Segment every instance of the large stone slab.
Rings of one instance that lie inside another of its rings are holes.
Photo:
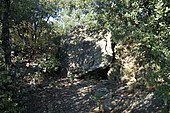
[[[60,60],[63,68],[64,66],[67,70],[67,76],[74,76],[81,77],[81,76],[90,72],[103,69],[109,66],[111,63],[113,59],[113,53],[111,43],[111,33],[107,30],[91,30],[84,28],[86,27],[78,26],[79,27],[75,27],[67,36],[63,36],[61,39],[60,58]]]

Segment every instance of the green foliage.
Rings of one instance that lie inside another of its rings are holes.
[[[24,0],[26,1],[18,0],[13,0],[15,1],[11,2],[10,22],[10,32],[12,44],[14,43],[17,45],[23,44],[24,45],[28,46],[37,44],[48,44],[52,42],[49,42],[57,36],[63,34],[63,32],[58,23],[55,19],[57,19],[59,16],[57,11],[59,6],[55,0],[48,1],[40,0]]]
[[[167,22],[167,18],[169,18],[169,4],[168,2],[164,2],[160,0],[159,2],[151,2],[151,4],[147,4],[151,7],[153,7],[154,14],[151,14],[147,16],[140,20],[141,27],[138,27],[138,29],[142,35],[140,39],[137,40],[139,40],[146,46],[150,49],[150,55],[151,59],[150,62],[148,62],[151,68],[147,76],[146,77],[150,79],[147,79],[150,84],[154,84],[158,88],[158,92],[162,91],[161,92],[160,94],[165,96],[165,98],[169,98],[170,96],[169,92],[170,90],[169,86],[170,82],[169,74],[170,70],[170,60],[169,56],[170,56],[169,50],[170,52],[169,43],[169,38],[170,24],[168,20]],[[162,79],[162,81],[159,80]]]
[[[61,26],[64,31],[64,33],[70,32],[69,31],[73,28],[78,25],[83,25],[87,27],[92,27],[96,26],[97,22],[95,18],[96,13],[93,11],[92,2],[93,1],[87,0],[83,0],[85,1],[79,0],[74,0],[70,1],[61,1],[61,6],[59,7],[61,7],[59,12],[60,16],[59,20],[58,20]]]
[[[42,59],[39,59],[40,61],[39,60],[40,64],[44,70],[44,72],[50,73],[49,74],[54,76],[55,74],[55,73],[60,65],[59,61],[55,58],[49,55],[44,54],[44,58],[43,56]]]
[[[115,1],[109,0],[96,0],[93,6],[96,14],[97,25],[95,26],[102,29],[105,28],[109,29],[112,33],[113,37],[113,41],[118,42],[125,42],[131,40],[132,43],[140,44],[142,48],[139,52],[146,52],[145,59],[142,60],[147,60],[147,63],[145,63],[145,73],[144,78],[148,84],[156,86],[158,92],[162,92],[159,94],[166,96],[166,98],[170,98],[170,88],[168,87],[170,84],[169,71],[170,73],[170,52],[169,54],[170,48],[170,22],[169,17],[170,19],[170,5],[169,1],[161,0],[144,0],[146,1],[138,0],[140,1],[134,0],[113,0]]]
[[[13,100],[13,96],[15,95],[15,91],[14,93],[13,91],[8,89],[10,84],[12,84],[12,80],[10,75],[9,72],[5,71],[1,71],[0,78],[0,112],[5,113],[10,113],[8,112],[13,113],[17,113],[19,112],[19,108],[17,103]]]
[[[46,45],[57,46],[59,45],[57,41],[56,37],[63,34],[63,30],[59,26],[56,20],[51,22],[50,17],[57,17],[57,10],[58,4],[55,3],[58,1],[34,0],[11,0],[9,16],[10,38],[10,44],[14,53],[12,60],[12,66],[9,71],[5,71],[4,52],[0,49],[0,112],[5,113],[17,113],[20,111],[18,102],[22,97],[24,93],[20,90],[27,84],[23,84],[24,80],[20,81],[18,80],[22,77],[28,75],[28,71],[28,67],[26,67],[26,63],[35,63],[40,64],[44,68],[50,73],[54,72],[59,64],[57,60],[54,56],[56,54],[45,50],[40,51],[41,47]],[[0,16],[1,18],[4,8],[0,7]],[[0,29],[2,28],[2,22],[0,18]],[[0,1],[0,6],[3,6],[2,2],[4,1]],[[2,46],[2,40],[0,36],[0,43]],[[34,73],[33,69],[30,73]],[[40,49],[34,47],[39,47],[40,45]],[[0,34],[3,32],[0,30]],[[33,58],[37,56],[37,59]],[[40,52],[42,53],[37,53],[37,51]],[[46,53],[43,55],[41,54]]]
[[[74,26],[83,24],[93,28],[101,29],[105,28],[109,29],[112,33],[113,37],[113,41],[118,42],[127,42],[135,43],[141,45],[142,49],[137,52],[146,53],[144,60],[146,60],[143,66],[145,68],[145,72],[143,78],[147,84],[155,86],[157,89],[158,95],[162,95],[170,101],[170,51],[170,4],[169,0],[101,0],[94,0],[96,1],[88,0],[35,0],[12,0],[11,4],[9,21],[10,31],[10,35],[12,47],[14,47],[14,44],[20,47],[19,49],[23,51],[25,47],[33,48],[33,46],[39,46],[50,45],[59,46],[58,39],[55,37],[62,35],[72,29]],[[7,90],[6,86],[12,82],[9,72],[4,71],[4,69],[0,67],[0,112],[17,112],[17,104],[14,102],[12,97],[15,93]],[[47,72],[52,74],[56,71],[60,64],[55,57],[54,53],[43,50],[44,54],[38,54],[42,57],[38,57],[36,63],[40,64]],[[4,55],[2,51],[0,51],[0,66],[4,66],[3,59]],[[0,3],[0,17],[4,9],[2,7],[2,0]],[[14,60],[21,61],[25,59],[23,55]],[[1,17],[0,20],[0,29],[2,25]],[[28,56],[35,56],[31,52]],[[51,51],[49,48],[47,50]],[[38,49],[34,50],[37,51]]]

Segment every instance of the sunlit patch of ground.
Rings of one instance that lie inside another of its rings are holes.
[[[161,102],[157,103],[154,99],[154,93],[150,92],[143,88],[130,88],[127,86],[117,85],[110,83],[107,84],[101,81],[89,80],[86,81],[84,80],[75,79],[72,84],[68,78],[63,78],[57,79],[53,78],[43,83],[42,81],[41,85],[35,85],[34,90],[27,95],[25,95],[24,105],[25,107],[23,112],[26,113],[96,113],[100,112],[107,113],[152,113],[150,112],[157,113],[161,113],[161,109],[163,108],[161,104],[163,104]],[[104,91],[104,93],[95,93],[99,91]]]

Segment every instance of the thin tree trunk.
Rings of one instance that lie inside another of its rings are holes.
[[[4,5],[2,6],[4,6],[2,22],[2,48],[4,52],[4,57],[6,66],[9,67],[11,63],[11,47],[10,43],[9,28],[9,16],[10,4],[10,0],[3,0]]]

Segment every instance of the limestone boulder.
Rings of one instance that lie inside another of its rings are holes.
[[[93,71],[100,70],[104,69],[110,65],[113,59],[113,52],[111,44],[112,43],[111,40],[112,35],[111,34],[108,30],[90,30],[85,28],[87,27],[77,26],[79,27],[75,27],[71,32],[66,35],[68,36],[63,36],[61,39],[60,57],[61,65],[67,69],[67,76],[81,77],[83,75]]]

